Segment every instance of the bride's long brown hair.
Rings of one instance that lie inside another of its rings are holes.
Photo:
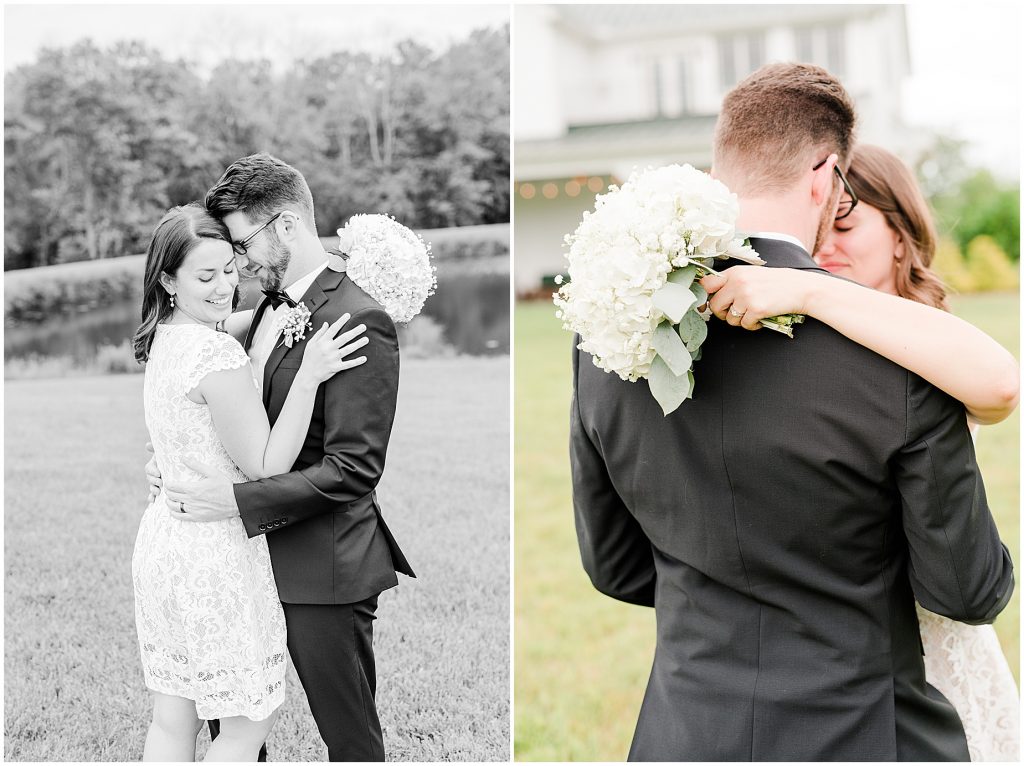
[[[859,144],[854,147],[848,177],[850,183],[860,200],[882,212],[887,224],[900,238],[903,244],[903,254],[896,266],[895,287],[899,296],[948,311],[945,285],[930,267],[936,251],[936,234],[931,212],[917,184],[912,172],[903,161],[887,150],[873,145]]]
[[[158,325],[173,313],[169,295],[160,282],[161,273],[174,276],[191,250],[204,239],[220,239],[230,243],[231,239],[229,231],[223,222],[214,217],[201,204],[195,203],[173,208],[165,214],[154,230],[147,253],[143,290],[142,321],[133,338],[134,357],[140,364],[148,361],[149,353]],[[237,305],[238,293],[236,289],[232,304]]]

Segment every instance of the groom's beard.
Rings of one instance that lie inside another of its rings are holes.
[[[263,289],[269,291],[281,291],[283,284],[284,278],[291,260],[291,252],[287,245],[281,243],[274,233],[268,231],[268,253],[267,262],[263,267],[260,279]]]

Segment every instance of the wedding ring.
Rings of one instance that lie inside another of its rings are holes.
[[[732,307],[730,307],[729,312],[730,315],[738,318],[743,316],[745,312],[738,312]]]

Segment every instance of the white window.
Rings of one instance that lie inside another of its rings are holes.
[[[828,69],[832,74],[841,77],[846,74],[846,27],[840,23],[836,24],[796,28],[794,31],[795,54],[798,61],[813,63]]]
[[[766,63],[765,44],[765,33],[761,31],[753,31],[748,33],[725,35],[718,37],[719,67],[719,82],[721,90],[728,90],[743,78]]]

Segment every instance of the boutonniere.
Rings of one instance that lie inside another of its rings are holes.
[[[278,347],[283,344],[290,348],[297,342],[305,339],[306,331],[313,329],[310,321],[311,313],[304,303],[300,302],[296,306],[288,308],[282,316],[281,323],[282,340]]]

